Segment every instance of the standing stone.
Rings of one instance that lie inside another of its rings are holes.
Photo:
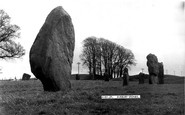
[[[80,78],[79,74],[76,74],[76,80],[80,80]]]
[[[129,79],[128,68],[126,68],[124,69],[123,78],[123,86],[128,85],[129,85]]]
[[[68,13],[60,6],[52,10],[48,16],[47,17],[34,42],[31,48],[30,53],[30,60],[31,70],[35,77],[39,79],[42,83],[45,91],[67,91],[71,88],[71,84],[69,80],[69,79],[71,75],[71,68],[72,64],[74,47],[75,41],[75,35],[73,25],[70,17]]]
[[[159,72],[158,65],[158,61],[157,57],[153,54],[148,54],[150,55],[147,55],[146,59],[147,57],[147,63],[149,75],[149,84],[156,84],[158,80],[157,79],[158,74]]]
[[[140,72],[139,75],[139,84],[144,84],[144,75],[145,77],[144,73]]]
[[[105,81],[109,81],[109,76],[107,72],[105,72],[104,75],[104,79]]]
[[[31,75],[24,73],[22,77],[22,80],[30,80]],[[15,78],[16,80],[16,77]]]
[[[164,72],[163,63],[161,63],[163,62],[159,63],[159,72],[158,76],[159,84],[164,84]]]

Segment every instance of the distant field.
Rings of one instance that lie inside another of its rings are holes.
[[[164,75],[164,78],[165,84],[184,84],[184,79],[185,77],[181,77],[172,75]],[[80,74],[79,77],[80,75],[80,80],[91,80],[91,77],[87,74]],[[130,81],[138,81],[138,79],[139,75],[131,75],[130,77]],[[122,81],[122,78],[113,78],[115,79],[111,79],[114,81]],[[73,80],[77,79],[76,78],[76,74],[73,74],[70,79]],[[145,79],[145,83],[148,83],[148,79],[147,78],[149,75],[146,74],[145,76],[146,78]]]
[[[108,114],[112,115],[116,114],[133,115],[137,114],[138,115],[184,115],[184,99],[185,101],[184,92],[184,78],[174,77],[165,78],[167,84],[159,85],[149,85],[148,82],[142,85],[138,85],[137,81],[130,82],[129,86],[122,87],[122,81],[111,81],[107,82],[99,80],[95,81],[89,80],[71,80],[72,90],[67,93],[57,92],[45,92],[43,91],[41,82],[39,80],[21,81],[0,81],[0,102],[1,106],[0,109],[1,115],[15,115],[13,114],[22,115],[50,115],[73,114]],[[130,99],[102,100],[101,95],[128,95],[141,95],[141,99]]]
[[[172,75],[164,75],[164,83],[167,84],[184,84],[185,82],[185,77],[181,77]],[[130,76],[130,80],[133,81],[138,81],[138,77],[140,76],[137,75],[132,75],[134,76]],[[113,81],[120,81],[123,79],[121,78],[117,78],[113,79]],[[146,74],[145,76],[146,78],[145,79],[145,83],[148,83],[148,79],[147,78],[149,75]]]

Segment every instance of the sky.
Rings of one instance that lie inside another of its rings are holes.
[[[3,9],[11,18],[11,23],[20,26],[21,37],[17,39],[26,50],[26,55],[20,59],[8,60],[0,60],[0,66],[1,70],[0,79],[19,78],[21,78],[23,73],[31,74],[34,77],[30,70],[29,57],[29,51],[40,29],[44,23],[47,16],[51,10],[58,6],[62,6],[69,14],[71,16],[75,31],[75,46],[72,69],[72,73],[76,75],[78,68],[77,62],[80,62],[79,56],[82,50],[82,41],[86,38],[90,36],[102,37],[125,47],[129,49],[134,53],[137,65],[130,68],[129,72],[131,75],[140,73],[142,68],[144,68],[144,73],[149,73],[146,64],[146,56],[150,53],[155,54],[158,58],[159,62],[163,62],[164,66],[164,73],[179,75],[185,76],[185,10],[182,9],[182,0],[32,0],[28,1],[22,0],[0,0],[0,9]],[[80,64],[80,73],[87,73],[87,69]]]

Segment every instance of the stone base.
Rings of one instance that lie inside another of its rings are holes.
[[[158,84],[158,77],[154,75],[149,75],[149,84]]]

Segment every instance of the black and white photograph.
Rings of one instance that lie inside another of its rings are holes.
[[[26,0],[0,0],[0,115],[184,115],[185,113],[185,0]]]

